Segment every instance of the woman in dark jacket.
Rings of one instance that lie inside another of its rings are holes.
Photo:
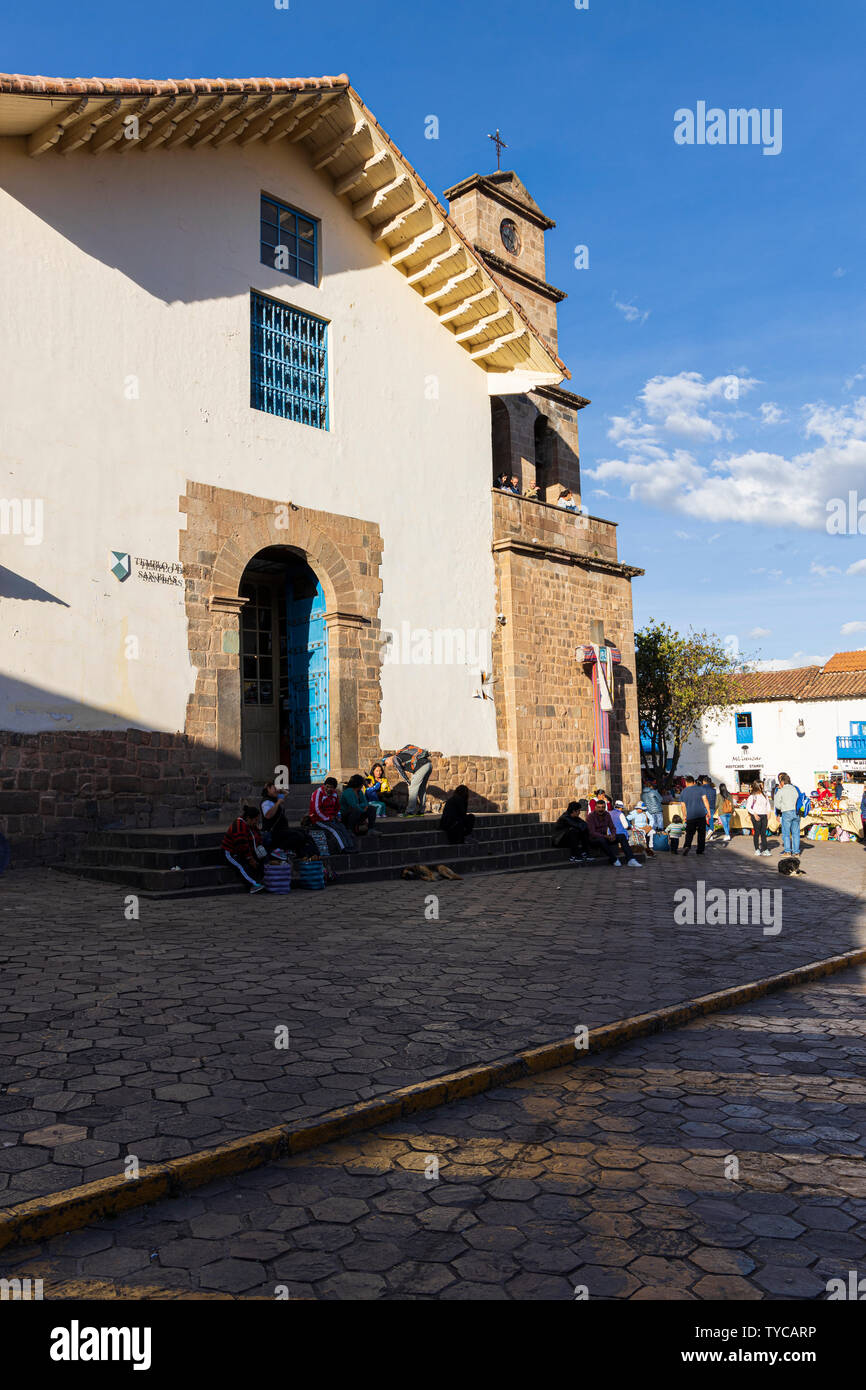
[[[440,821],[440,828],[451,844],[463,844],[468,836],[472,833],[475,821],[474,815],[468,812],[469,789],[461,783],[445,802]]]

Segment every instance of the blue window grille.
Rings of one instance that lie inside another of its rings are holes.
[[[735,714],[736,740],[738,744],[751,744],[753,740],[752,718],[751,713],[747,712]]]
[[[251,299],[251,407],[321,429],[328,429],[327,326],[326,321],[252,291]]]
[[[859,721],[855,720],[850,722],[850,733],[852,737],[866,738],[866,721]]]
[[[260,258],[262,263],[312,285],[318,285],[318,223],[300,212],[262,194],[260,212]]]

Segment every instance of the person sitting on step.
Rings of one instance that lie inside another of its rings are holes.
[[[263,865],[268,856],[259,827],[260,812],[256,807],[247,805],[243,807],[242,815],[233,821],[223,837],[222,848],[226,861],[248,886],[251,894],[260,892],[264,888],[263,877]]]
[[[616,849],[610,840],[593,836],[585,818],[589,804],[586,799],[570,802],[565,812],[558,819],[555,827],[556,837],[554,842],[557,847],[569,849],[571,863],[587,862],[591,857],[591,851],[596,848],[607,856],[611,864],[617,864],[618,858]]]
[[[264,841],[268,849],[277,857],[284,857],[288,852],[301,857],[308,857],[316,848],[302,830],[291,827],[285,813],[284,802],[287,794],[278,789],[275,782],[271,781],[262,788],[261,810]]]
[[[377,816],[376,808],[368,803],[365,793],[365,779],[359,774],[353,774],[346,784],[339,802],[340,818],[344,825],[355,835],[362,836],[373,830]]]
[[[377,818],[386,816],[388,807],[393,805],[392,789],[386,777],[384,764],[380,761],[373,764],[366,778],[366,788],[365,793],[367,801],[376,810]]]
[[[337,793],[338,784],[336,778],[329,777],[311,793],[309,815],[312,824],[328,835],[330,842],[337,853],[353,851],[358,847],[353,835],[347,826],[341,822],[339,815],[339,799]]]
[[[475,816],[468,812],[469,788],[461,784],[447,798],[442,811],[439,827],[451,844],[463,844],[468,836],[472,834],[475,822]]]
[[[643,867],[633,854],[629,846],[627,833],[619,830],[612,819],[611,814],[599,799],[596,803],[595,810],[591,811],[587,817],[587,824],[592,835],[600,839],[613,842],[619,846],[625,861],[629,867]]]

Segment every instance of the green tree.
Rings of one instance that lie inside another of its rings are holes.
[[[651,618],[645,627],[636,634],[636,672],[640,731],[651,740],[649,762],[659,787],[669,786],[675,775],[682,749],[703,718],[718,723],[724,715],[725,707],[739,699],[739,678],[746,669],[742,657],[730,651],[715,634],[691,630],[685,635]]]

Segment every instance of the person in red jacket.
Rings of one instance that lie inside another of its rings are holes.
[[[338,817],[339,805],[339,799],[337,793],[338,784],[336,778],[330,777],[325,780],[321,786],[314,788],[310,798],[309,815],[314,824],[327,826]]]
[[[244,806],[242,816],[233,821],[223,837],[222,846],[226,861],[241,877],[247,884],[252,895],[263,890],[263,863],[267,856],[259,826],[259,810],[253,806]]]

